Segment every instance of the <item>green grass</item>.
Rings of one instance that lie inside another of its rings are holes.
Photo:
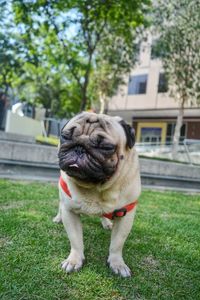
[[[94,217],[83,217],[86,261],[84,268],[80,272],[68,275],[60,268],[60,264],[69,252],[69,243],[62,225],[55,225],[51,220],[56,213],[58,201],[58,194],[56,185],[46,184],[15,182],[0,180],[0,295],[0,299],[5,300],[24,299],[39,300],[43,299],[48,300],[56,299],[85,300],[102,299],[106,300],[157,299],[189,299],[193,300],[200,299],[200,195],[187,195],[168,192],[164,193],[151,191],[144,191],[140,200],[133,229],[125,245],[124,258],[133,271],[134,277],[125,279],[120,278],[112,274],[106,265],[109,243],[110,232],[106,231],[101,228],[99,219]]]

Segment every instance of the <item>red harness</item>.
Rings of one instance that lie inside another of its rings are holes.
[[[127,212],[132,211],[130,210],[134,209],[138,202],[137,200],[127,205],[122,207],[122,208],[114,210],[113,212],[105,214],[102,216],[112,220],[116,217],[121,217],[125,216]],[[60,185],[65,193],[71,198],[71,194],[68,187],[66,182],[65,182],[61,176],[60,177],[59,181]]]

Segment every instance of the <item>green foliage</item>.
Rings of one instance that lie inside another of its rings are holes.
[[[80,103],[80,96],[74,87],[73,81],[69,82],[67,75],[65,66],[61,65],[56,66],[52,69],[51,65],[46,62],[46,64],[41,66],[36,66],[32,63],[26,62],[23,66],[23,75],[14,83],[17,88],[20,99],[36,104],[34,105],[41,104],[47,109],[50,109],[51,113],[55,116],[60,117],[70,117],[71,113],[78,112]]]
[[[48,104],[48,106],[57,108],[53,112],[61,110],[63,115],[64,109],[60,106],[62,105],[70,111],[73,106],[75,113],[79,105],[79,110],[83,110],[90,106],[93,99],[98,98],[90,84],[94,87],[93,73],[95,79],[100,76],[102,72],[99,68],[101,64],[105,65],[107,70],[110,70],[115,79],[109,82],[110,87],[103,91],[108,97],[120,82],[119,77],[120,72],[124,73],[133,66],[134,60],[134,51],[133,42],[135,38],[136,29],[147,24],[145,14],[150,4],[150,0],[140,0],[134,1],[130,0],[112,1],[87,0],[79,1],[75,0],[43,1],[12,0],[15,18],[15,22],[22,32],[22,37],[27,46],[29,54],[32,58],[31,62],[37,67],[44,68],[46,73],[46,63],[47,64],[53,78],[55,73],[61,76],[60,82],[60,86],[66,86],[65,91],[69,91],[69,95],[61,96],[62,100],[53,97],[58,103]],[[42,98],[46,89],[45,85],[43,89],[39,89]],[[119,60],[119,48],[122,57],[124,58]],[[60,90],[56,88],[57,92],[56,96],[60,94]],[[98,88],[101,89],[102,84],[98,84]],[[117,72],[113,72],[113,65],[114,67]],[[46,96],[51,99],[49,95]]]
[[[1,1],[0,12],[0,71],[0,87],[6,95],[8,93],[9,87],[12,87],[13,83],[18,75],[19,77],[22,72],[21,63],[22,56],[22,52],[21,47],[22,47],[20,37],[14,30],[14,25],[12,22],[12,17],[11,12],[6,1]]]
[[[167,1],[161,0],[156,2],[155,13],[155,19],[156,31],[159,37],[156,52],[162,59],[166,73],[169,79],[170,89],[173,95],[179,102],[184,104],[184,105],[200,103],[200,56],[200,2],[195,0],[190,1],[186,0],[177,1],[173,0]]]
[[[163,300],[198,299],[200,291],[199,280],[200,256],[199,252],[200,234],[199,228],[200,218],[200,213],[199,209],[200,199],[199,195],[187,195],[171,192],[144,191],[140,198],[133,229],[130,234],[125,245],[124,254],[125,260],[133,271],[133,278],[124,279],[113,275],[106,265],[106,258],[108,254],[110,232],[105,230],[101,226],[99,218],[88,216],[82,217],[84,228],[84,236],[86,263],[80,272],[68,275],[61,269],[60,262],[65,259],[70,247],[63,225],[57,225],[52,222],[58,207],[58,192],[57,185],[48,183],[29,183],[0,180],[0,209],[1,213],[0,224],[1,231],[0,242],[1,255],[0,266],[0,296],[2,300],[37,299],[51,300],[56,299],[75,300],[79,299],[88,300],[100,300],[159,299]]]
[[[184,110],[185,106],[196,106],[200,104],[200,22],[200,2],[195,0],[183,0],[177,1],[173,0],[167,1],[163,0],[155,1],[155,9],[154,13],[155,21],[155,30],[158,36],[158,42],[155,53],[157,53],[162,59],[165,71],[168,78],[170,94],[177,100],[179,107],[179,113],[178,113],[173,142],[172,156],[175,160],[177,155],[181,129],[183,120]]]
[[[92,91],[91,95],[100,101],[100,112],[102,113],[106,111],[109,98],[113,96],[117,92],[118,88],[124,84],[124,79],[126,74],[130,71],[134,64],[137,58],[137,44],[132,42],[130,46],[124,45],[124,40],[120,39],[116,39],[112,40],[112,36],[111,35],[102,41],[101,45],[98,50],[96,57],[96,67],[93,71],[90,87]]]

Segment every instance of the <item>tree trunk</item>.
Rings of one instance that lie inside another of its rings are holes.
[[[87,100],[86,95],[83,95],[81,102],[80,111],[81,112],[85,110],[86,108]]]
[[[89,81],[89,71],[85,76],[85,82],[81,92],[82,93],[82,97],[80,107],[80,112],[84,111],[86,109],[87,101],[87,93]]]
[[[179,109],[176,123],[175,130],[173,138],[172,154],[172,158],[174,159],[177,159],[178,153],[179,141],[180,137],[180,133],[183,122],[184,108],[184,102],[183,102],[180,107]]]
[[[99,113],[103,114],[105,110],[105,99],[101,93],[99,97],[100,105],[100,109]]]
[[[88,64],[84,77],[85,81],[84,79],[84,84],[82,90],[82,98],[80,108],[80,112],[84,111],[86,108],[87,102],[88,98],[87,100],[87,95],[89,83],[90,78],[91,64],[92,58],[94,51],[94,49],[90,51],[89,55]]]

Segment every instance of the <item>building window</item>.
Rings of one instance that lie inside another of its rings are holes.
[[[168,90],[168,84],[167,79],[164,73],[160,73],[159,76],[158,89],[158,93],[166,93]]]
[[[146,92],[147,82],[148,75],[146,74],[142,75],[132,76],[129,77],[128,94],[128,95],[143,94],[147,93]]]
[[[162,59],[165,55],[166,53],[164,52],[166,52],[164,47],[163,46],[162,41],[158,40],[160,39],[155,39],[152,41],[151,48],[151,58],[152,60],[157,59],[161,59],[162,61]]]
[[[167,124],[167,131],[166,142],[167,144],[171,144],[173,142],[173,138],[176,124],[174,123],[171,123]],[[183,124],[181,128],[180,137],[180,142],[183,141],[186,137],[186,124]]]
[[[157,127],[142,127],[141,130],[141,137],[140,142],[145,143],[151,143],[151,145],[161,144],[159,143],[161,143],[162,129],[163,128]]]
[[[136,43],[133,45],[134,49],[134,59],[138,62],[140,58],[140,50],[141,44],[140,43]]]

